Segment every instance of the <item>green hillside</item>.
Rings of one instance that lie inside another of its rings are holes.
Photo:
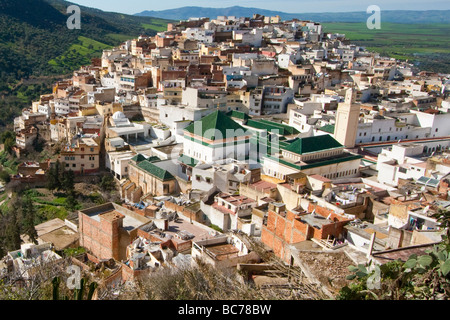
[[[0,0],[0,126],[10,123],[15,116],[41,94],[49,92],[52,83],[61,76],[67,75],[81,66],[90,63],[92,57],[100,57],[103,49],[115,46],[128,39],[142,35],[153,35],[167,25],[168,20],[145,17],[138,17],[116,13],[105,12],[81,6],[81,30],[69,30],[66,23],[69,16],[66,12],[68,7],[71,3],[61,0],[21,0],[19,9],[16,0]]]

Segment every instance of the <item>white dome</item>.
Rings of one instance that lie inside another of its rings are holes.
[[[118,111],[114,113],[112,118],[115,120],[122,119],[126,119],[126,117],[123,112],[119,111]]]

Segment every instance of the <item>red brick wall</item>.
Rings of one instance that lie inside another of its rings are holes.
[[[122,264],[122,269],[121,267],[122,273],[121,272],[122,281],[125,281],[123,282],[130,280],[136,280],[143,276],[147,275],[149,273],[150,269],[142,270],[132,270],[131,268],[124,264]]]
[[[161,71],[161,77],[160,81],[171,80],[176,80],[181,78],[185,78],[187,73],[186,72],[186,71],[168,70],[170,71]]]
[[[120,220],[110,221],[103,219],[99,222],[92,219],[88,216],[80,213],[79,217],[80,219],[80,245],[87,249],[95,256],[100,259],[108,259],[113,258],[119,260],[119,232]]]
[[[195,212],[183,206],[180,206],[176,204],[166,200],[164,204],[166,208],[176,211],[178,213],[180,213],[194,221],[202,223],[203,222],[200,215],[197,214],[197,212]]]
[[[287,211],[286,218],[274,212],[269,210],[267,222],[267,226],[263,226],[262,230],[261,241],[270,247],[278,257],[285,259],[289,259],[288,245],[291,244],[303,241],[309,238],[308,235],[308,226],[295,219],[294,220],[295,215]]]
[[[327,217],[331,214],[330,219],[333,220],[337,220],[335,222],[327,225],[323,225],[321,229],[317,229],[296,219],[295,213],[290,212],[286,212],[286,217],[269,210],[268,214],[267,223],[262,229],[261,241],[272,249],[277,256],[287,261],[289,258],[289,252],[288,245],[307,240],[312,238],[319,239],[325,239],[330,235],[337,237],[344,232],[343,228],[350,220],[340,216],[328,209],[322,207],[310,205],[309,211],[316,209],[315,212],[322,216]]]
[[[114,286],[121,283],[123,280],[122,274],[123,272],[123,268],[121,265],[120,268],[115,272],[107,278],[104,281],[104,285],[107,286]]]

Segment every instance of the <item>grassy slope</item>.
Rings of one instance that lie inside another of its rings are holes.
[[[20,7],[17,6],[17,0],[0,0],[0,127],[7,126],[20,112],[41,94],[48,93],[53,82],[67,76],[83,65],[89,64],[92,57],[100,57],[103,49],[119,45],[123,41],[134,38],[142,34],[153,35],[166,28],[168,20],[145,17],[138,17],[116,13],[102,11],[81,6],[81,30],[69,30],[65,24],[69,16],[65,11],[71,3],[61,0],[21,0]]]
[[[79,36],[78,41],[74,43],[61,55],[55,58],[48,61],[48,64],[51,65],[54,70],[58,70],[58,68],[62,71],[71,67],[84,64],[89,64],[91,58],[101,56],[103,50],[112,47],[111,46],[89,38],[83,36]]]
[[[418,62],[421,69],[446,73],[450,73],[450,39],[448,35],[450,32],[450,24],[406,24],[386,23],[381,23],[381,29],[368,29],[365,23],[323,23],[325,32],[345,33],[347,38],[357,45],[365,46],[368,50],[399,59]]]

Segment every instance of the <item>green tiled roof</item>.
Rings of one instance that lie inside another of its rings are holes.
[[[339,148],[344,147],[339,142],[329,135],[322,135],[297,139],[288,146],[283,148],[287,151],[289,151],[300,155],[309,153],[318,152],[330,149]]]
[[[161,161],[161,159],[160,158],[156,156],[152,156],[148,158],[141,154],[138,154],[131,158],[131,160],[137,162],[135,163],[139,163],[145,160],[150,162],[154,162]]]
[[[335,125],[326,125],[321,127],[320,126],[319,130],[329,133],[334,134],[335,129]]]
[[[288,135],[296,134],[300,133],[297,129],[291,126],[284,124],[267,120],[265,119],[260,119],[260,123],[261,122],[274,126],[277,126],[285,129]]]
[[[159,157],[155,156],[151,156],[145,160],[148,160],[146,161],[152,162],[152,163],[161,161],[161,159]]]
[[[248,135],[243,127],[222,112],[220,111],[216,111],[204,117],[200,120],[195,122],[184,129],[186,131],[195,135],[200,135],[205,138],[205,133],[208,131],[206,138],[213,140],[215,140],[219,137],[211,136],[214,131],[212,130],[216,130],[221,133],[223,139],[227,138],[227,130],[243,130],[234,134],[234,136],[244,136]],[[201,131],[197,132],[195,131],[201,128]]]
[[[299,134],[299,131],[293,127],[283,124],[266,120],[262,119],[257,119],[259,120],[248,120],[247,125],[254,128],[259,129],[265,129],[270,132],[278,131],[279,134],[284,136],[285,135]]]
[[[131,158],[131,160],[136,162],[137,163],[141,162],[142,161],[146,160],[146,157],[145,156],[141,154],[139,154],[135,155],[135,156]]]
[[[239,118],[237,119],[247,120],[251,118],[249,115],[243,112],[238,111],[234,110],[230,111],[226,114],[226,115],[230,117]]]
[[[199,161],[195,159],[190,157],[183,154],[177,159],[184,164],[185,164],[191,167],[195,167],[198,163]]]
[[[163,181],[166,181],[175,179],[173,175],[169,172],[157,166],[153,163],[147,160],[145,160],[136,165],[139,167],[139,168],[147,172],[157,178]]]
[[[272,146],[273,144],[275,148],[279,148],[275,150],[273,151],[275,152],[279,152],[279,149],[289,146],[289,145],[290,144],[285,141],[279,141],[283,139],[279,138],[278,143],[272,143],[271,138],[272,137],[264,138],[260,138],[259,136],[255,135],[251,137],[250,142],[252,144],[256,146],[256,148],[257,152],[261,152],[266,151],[263,153],[268,154],[272,154]],[[262,150],[263,148],[262,149],[263,145],[267,147],[267,150]]]

